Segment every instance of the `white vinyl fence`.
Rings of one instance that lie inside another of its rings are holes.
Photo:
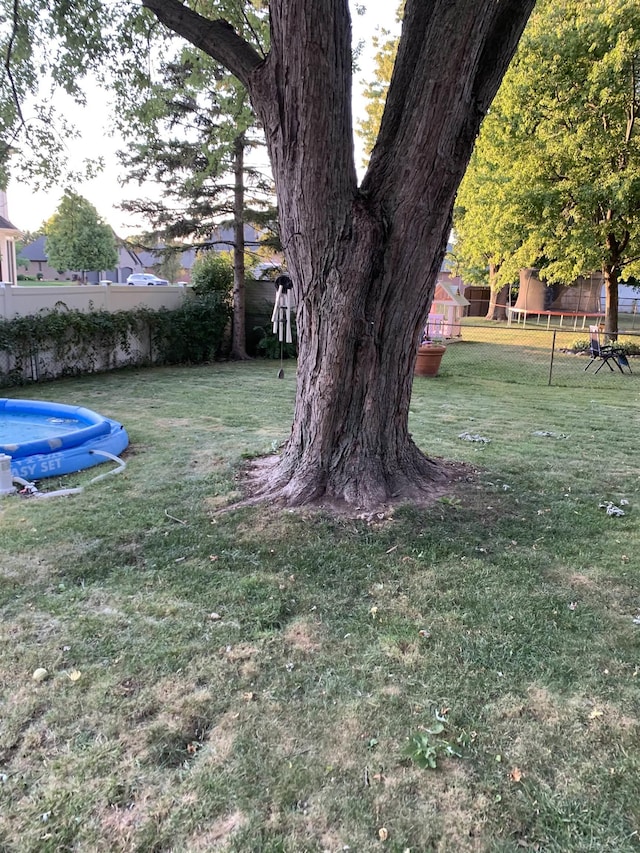
[[[177,310],[192,293],[191,287],[176,286],[83,285],[72,285],[23,287],[0,283],[0,318],[8,321],[17,318],[36,316],[42,312],[65,311],[78,311],[83,313],[128,311],[145,306],[152,310]],[[97,351],[86,345],[68,352],[63,364],[59,362],[54,349],[27,346],[26,350],[19,354],[2,350],[0,354],[0,386],[10,384],[56,378],[69,370],[69,362],[77,372],[90,372],[145,362],[152,358],[151,340],[148,333],[143,331],[140,335],[130,334],[125,346],[117,346],[109,351]]]
[[[9,320],[15,317],[35,315],[43,310],[52,310],[65,307],[70,310],[78,310],[83,312],[104,310],[111,312],[132,310],[141,306],[146,306],[154,311],[161,308],[178,309],[191,289],[182,285],[144,287],[115,284],[107,285],[72,285],[23,287],[0,284],[0,318]]]

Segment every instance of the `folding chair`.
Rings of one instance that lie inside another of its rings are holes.
[[[595,372],[596,373],[606,364],[613,373],[614,369],[610,362],[614,362],[619,369],[621,373],[625,372],[623,368],[627,368],[630,374],[632,371],[626,355],[620,350],[615,348],[615,346],[601,343],[599,328],[597,325],[589,325],[590,341],[589,347],[591,358],[584,370],[586,371],[597,359],[601,361]]]

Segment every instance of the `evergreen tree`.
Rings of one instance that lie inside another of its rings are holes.
[[[121,153],[121,160],[131,179],[141,182],[152,180],[162,188],[161,201],[142,199],[123,204],[124,208],[146,216],[155,230],[147,238],[152,248],[160,241],[172,244],[163,251],[166,255],[182,250],[187,245],[206,246],[217,227],[229,225],[233,228],[234,266],[232,358],[246,358],[245,302],[244,297],[245,257],[245,224],[259,226],[275,217],[273,184],[270,178],[250,163],[251,152],[264,144],[244,86],[208,56],[186,46],[175,60],[162,65],[160,79],[138,98],[131,99],[123,117],[133,144],[130,149]],[[264,21],[254,15],[251,31],[264,30]]]

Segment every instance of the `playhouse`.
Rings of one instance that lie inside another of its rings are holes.
[[[460,292],[460,285],[456,280],[444,281],[439,279],[436,285],[435,292],[428,319],[427,325],[425,330],[428,338],[445,340],[461,336],[461,320],[465,313],[465,309],[470,303]]]

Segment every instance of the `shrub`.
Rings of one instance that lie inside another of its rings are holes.
[[[295,358],[297,354],[296,337],[295,328],[292,329],[293,344],[284,342],[282,346],[277,334],[274,334],[271,326],[257,326],[253,329],[261,336],[256,346],[258,355],[268,359],[279,359],[282,353],[282,358]]]
[[[198,295],[215,292],[230,302],[233,288],[233,264],[229,254],[210,251],[199,254],[192,268],[192,285],[194,293]]]
[[[640,345],[634,340],[619,338],[615,343],[615,348],[627,355],[640,355]],[[588,353],[590,349],[590,343],[589,339],[577,339],[567,351],[576,353]]]
[[[198,364],[213,360],[219,352],[231,313],[230,302],[219,292],[212,291],[198,294],[191,299],[186,299],[180,308],[172,311],[164,310],[150,313],[151,338],[154,350],[154,359],[156,363],[176,364],[183,363]]]

